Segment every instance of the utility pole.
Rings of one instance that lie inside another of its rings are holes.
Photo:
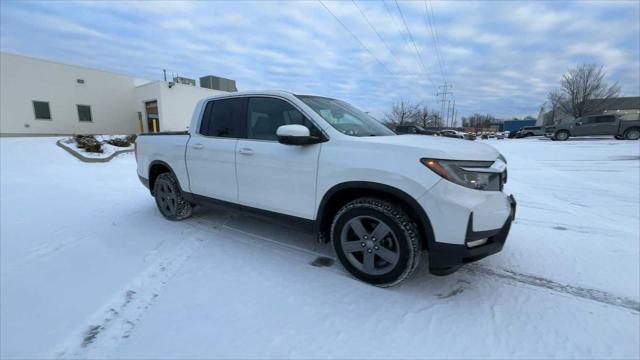
[[[455,108],[455,100],[454,98],[453,102],[451,118],[451,123],[454,128],[455,126],[455,113],[456,115]]]
[[[163,74],[165,83],[167,80],[166,73],[166,69],[163,69]]]
[[[455,109],[454,114],[455,118],[454,116],[454,122],[457,127],[457,119],[458,111],[456,110]]]
[[[439,87],[437,88],[442,90],[435,95],[440,96],[442,95],[440,116],[442,120],[444,120],[445,104],[447,100],[447,95],[452,95],[452,92],[448,91],[452,88],[452,85],[445,81],[443,85],[437,86]]]
[[[448,100],[447,106],[446,119],[446,126],[449,127],[450,125],[450,116],[451,100]]]

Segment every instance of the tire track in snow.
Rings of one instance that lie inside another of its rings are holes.
[[[124,290],[111,299],[103,309],[95,314],[88,324],[70,336],[53,354],[54,358],[97,358],[108,357],[109,353],[117,347],[119,343],[127,339],[136,326],[140,323],[145,312],[156,300],[160,295],[168,282],[176,275],[183,265],[202,244],[205,240],[196,233],[190,236],[168,254],[159,259],[128,283]]]
[[[465,266],[460,270],[475,276],[489,276],[503,280],[521,283],[526,285],[549,290],[565,295],[569,295],[618,307],[626,308],[636,312],[640,312],[640,302],[626,297],[615,295],[605,291],[560,283],[549,279],[538,276],[520,273],[509,269],[493,269],[476,263]],[[283,242],[264,236],[230,226],[226,222],[220,225],[205,220],[199,222],[193,227],[199,230],[212,233],[217,230],[228,230],[248,237],[246,241],[266,247],[265,242],[272,244],[277,248],[319,257],[328,258],[337,263],[335,256],[330,256],[302,247]],[[339,267],[330,266],[322,268],[344,276],[350,276],[346,271]]]
[[[538,276],[525,274],[505,269],[500,269],[496,270],[477,264],[470,264],[460,269],[472,275],[487,275],[510,281],[513,281],[536,287],[543,288],[556,292],[606,304],[629,309],[636,312],[640,312],[640,302],[629,298],[615,295],[604,291],[561,283]]]
[[[5,277],[15,272],[25,266],[29,265],[35,261],[43,260],[58,253],[64,249],[73,247],[89,237],[89,235],[83,235],[81,236],[75,236],[65,240],[59,241],[44,242],[34,247],[24,256],[6,265],[2,270],[0,276]]]

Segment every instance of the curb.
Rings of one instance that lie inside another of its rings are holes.
[[[56,145],[60,147],[81,161],[89,163],[98,163],[107,162],[111,160],[115,157],[119,155],[124,153],[133,152],[135,149],[118,150],[113,153],[107,157],[103,158],[96,158],[86,157],[70,148],[63,144],[62,139],[56,142]]]

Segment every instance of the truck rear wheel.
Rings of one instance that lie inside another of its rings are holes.
[[[629,128],[624,134],[624,138],[627,140],[638,140],[640,137],[640,129],[636,128]]]
[[[170,220],[177,221],[190,217],[192,213],[192,207],[190,203],[184,199],[177,180],[172,173],[162,173],[156,178],[154,186],[154,194],[157,206],[164,217]]]
[[[562,130],[557,132],[553,135],[556,140],[563,141],[567,140],[569,137],[569,132],[564,130]]]
[[[386,287],[395,285],[406,279],[416,268],[420,259],[420,243],[419,234],[415,225],[401,208],[388,202],[375,198],[360,198],[349,203],[340,209],[335,216],[331,228],[331,239],[336,255],[346,270],[350,272],[353,276],[363,281],[377,286]]]

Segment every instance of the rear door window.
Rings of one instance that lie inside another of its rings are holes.
[[[234,138],[239,138],[243,137],[244,129],[244,119],[246,104],[246,98],[233,98],[227,99],[214,100],[208,103],[203,114],[200,130],[200,134],[207,136]]]

